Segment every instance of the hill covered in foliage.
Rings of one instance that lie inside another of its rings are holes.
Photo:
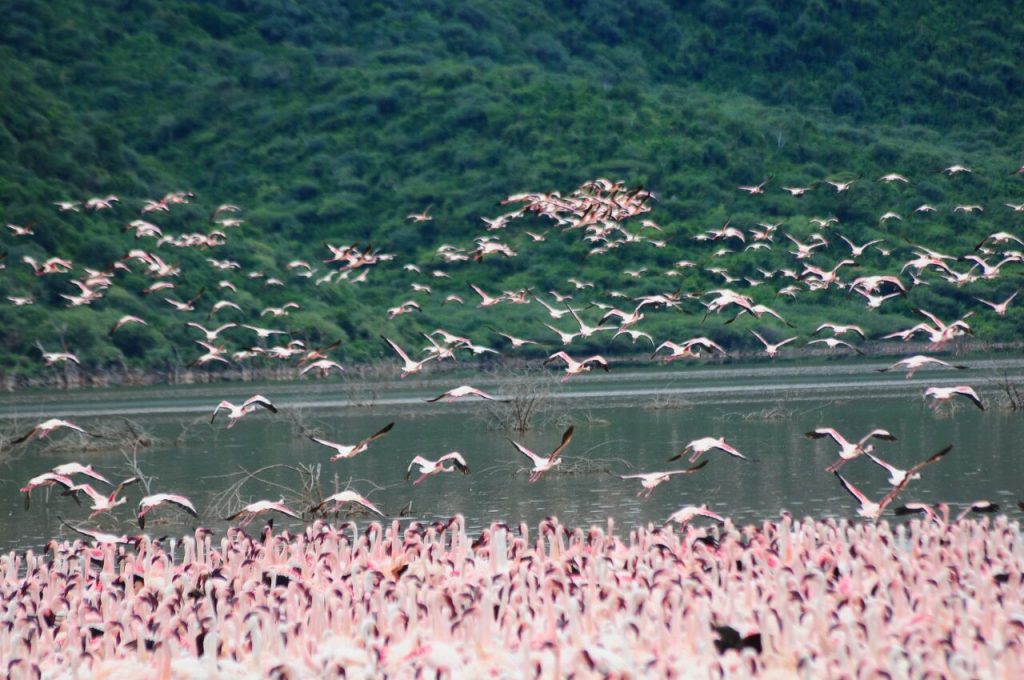
[[[910,241],[963,256],[991,231],[1018,232],[1022,214],[1003,206],[1024,200],[1022,160],[1024,25],[1006,19],[1005,2],[769,2],[710,0],[680,8],[666,2],[383,2],[353,3],[240,0],[233,2],[57,2],[9,2],[0,36],[0,206],[3,222],[32,227],[32,236],[2,235],[4,296],[32,296],[34,305],[0,304],[0,368],[22,374],[42,370],[37,343],[52,351],[65,343],[88,367],[181,365],[195,358],[197,334],[183,322],[204,320],[214,300],[227,296],[242,308],[210,320],[260,323],[260,309],[293,301],[302,306],[277,323],[311,345],[343,340],[334,356],[349,362],[385,355],[380,333],[409,342],[438,325],[492,344],[491,325],[531,338],[545,332],[536,305],[477,311],[470,281],[490,290],[567,291],[567,277],[578,276],[631,297],[663,290],[703,291],[723,284],[707,267],[721,265],[738,281],[793,264],[784,232],[802,240],[814,231],[809,218],[836,216],[829,247],[812,261],[829,268],[847,255],[835,231],[857,242],[883,237],[887,254],[872,251],[858,262],[863,273],[892,273],[911,255]],[[526,215],[499,236],[521,254],[445,265],[435,253],[444,242],[470,249],[486,223],[509,209],[497,203],[514,192],[570,192],[599,176],[655,192],[648,217],[663,228],[664,248],[633,242],[596,257],[578,230],[563,231],[542,215]],[[961,284],[934,277],[897,304],[868,315],[857,296],[834,290],[776,300],[781,283],[750,286],[749,295],[782,311],[790,323],[808,333],[826,314],[882,334],[916,321],[915,306],[953,319],[1016,288],[1004,277]],[[172,297],[183,300],[203,292],[193,316],[175,313],[132,261],[99,300],[69,308],[82,267],[105,269],[135,248],[147,249],[181,268]],[[195,192],[189,203],[147,216],[167,234],[208,232],[218,204],[239,204],[244,223],[215,248],[174,248],[123,230],[145,203],[177,191]],[[367,245],[396,257],[376,266],[363,284],[298,278],[287,263],[300,258],[325,271],[326,243]],[[695,331],[738,347],[757,346],[747,330],[767,325],[672,313],[649,316],[642,327],[660,341]],[[691,237],[727,222],[745,228],[782,221],[773,251],[723,254]],[[978,338],[1015,340],[1021,319],[1012,306],[1006,319],[972,318]],[[110,210],[59,212],[53,202],[111,194],[121,198]],[[69,257],[77,270],[66,274],[35,276],[21,258]],[[406,299],[417,299],[423,311],[388,320],[382,311]],[[137,314],[150,324],[107,333],[123,314]],[[824,179],[856,180],[849,191],[837,194]],[[588,348],[614,353],[607,336],[593,336]],[[876,181],[891,171],[907,176],[911,184]],[[781,190],[782,185],[814,188],[800,199]],[[447,293],[465,296],[467,305],[440,304]],[[956,163],[973,171],[950,176],[940,171]],[[416,223],[405,216],[427,209],[433,219]],[[209,258],[241,265],[226,271],[210,266]],[[769,180],[762,195],[737,190]],[[431,295],[410,291],[413,281],[431,285]],[[913,211],[925,202],[938,208],[931,217]],[[681,259],[698,264],[666,276]],[[953,209],[975,203],[986,209],[981,214]],[[237,336],[230,348],[243,349],[249,337]],[[535,244],[524,231],[548,234]],[[622,272],[648,268],[635,280]],[[879,221],[890,210],[903,219]],[[238,288],[229,297],[220,280]]]

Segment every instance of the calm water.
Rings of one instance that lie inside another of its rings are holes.
[[[904,469],[952,442],[954,451],[909,487],[900,499],[962,503],[986,497],[1012,509],[1023,494],[1024,462],[1020,454],[1024,415],[998,407],[1003,370],[1024,381],[1024,363],[1017,361],[973,362],[970,372],[920,371],[912,380],[871,370],[875,365],[847,364],[816,368],[705,368],[584,376],[562,384],[548,378],[537,379],[536,388],[548,394],[534,428],[524,434],[507,434],[490,423],[489,406],[478,402],[424,404],[423,399],[465,382],[502,395],[515,387],[504,379],[451,375],[367,384],[338,381],[7,394],[0,401],[0,429],[20,433],[47,417],[64,416],[89,429],[111,427],[122,415],[141,425],[158,443],[137,453],[139,469],[153,478],[151,491],[189,495],[200,510],[200,523],[219,530],[226,526],[213,502],[242,472],[275,465],[321,464],[320,483],[326,494],[350,486],[394,516],[411,503],[410,517],[427,520],[462,513],[473,530],[497,520],[535,524],[548,514],[574,525],[605,522],[613,516],[620,528],[664,520],[682,505],[703,503],[741,523],[776,516],[784,508],[798,515],[854,516],[857,505],[823,469],[835,459],[837,450],[830,440],[810,441],[802,433],[819,426],[833,426],[853,439],[878,426],[892,431],[900,441],[876,443],[877,454]],[[49,439],[6,452],[0,471],[0,549],[40,545],[53,536],[69,535],[61,520],[110,531],[133,532],[133,509],[143,492],[137,485],[127,490],[128,503],[106,516],[87,522],[88,510],[57,494],[36,489],[31,510],[25,513],[19,488],[31,477],[69,460],[90,463],[113,480],[129,476],[123,452],[115,448],[84,453],[72,437],[62,441],[71,450],[53,451]],[[696,475],[674,478],[656,489],[651,498],[638,498],[639,482],[612,475],[683,467],[666,461],[689,440],[723,434],[732,445],[759,462],[747,463],[712,450],[709,464]],[[563,456],[562,469],[530,485],[525,470],[527,460],[510,446],[507,435],[542,454],[554,448],[569,422],[575,425],[575,437]],[[301,481],[296,471],[277,466],[243,485],[241,500],[286,497],[297,510]],[[403,479],[409,462],[417,453],[433,459],[453,449],[464,453],[474,473],[437,475],[417,487]],[[990,407],[983,413],[967,402],[934,413],[920,397],[926,385],[973,384]],[[221,398],[239,401],[257,392],[268,396],[282,411],[251,414],[229,431],[222,416],[211,426],[208,417]],[[329,439],[351,444],[395,420],[394,430],[357,458],[329,463],[332,451],[301,436],[301,428],[316,429]],[[887,473],[864,458],[847,464],[843,473],[874,499],[885,495]],[[156,535],[181,533],[197,523],[171,510],[156,510],[146,528]]]

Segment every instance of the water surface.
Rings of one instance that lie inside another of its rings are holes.
[[[92,430],[114,427],[122,416],[143,427],[156,443],[135,452],[138,468],[152,479],[150,491],[189,495],[201,512],[198,522],[169,510],[154,512],[146,530],[156,535],[181,533],[199,524],[223,530],[222,515],[244,501],[285,497],[296,510],[304,510],[298,466],[320,466],[320,487],[326,494],[349,487],[369,497],[389,514],[427,520],[463,513],[471,530],[496,521],[536,523],[548,514],[574,526],[615,520],[620,528],[662,522],[682,505],[703,503],[740,523],[777,517],[783,508],[798,515],[854,516],[857,504],[824,469],[837,457],[831,440],[810,441],[805,431],[831,425],[853,439],[878,426],[895,433],[898,442],[877,442],[877,454],[904,469],[951,443],[955,450],[905,491],[900,500],[964,503],[984,497],[1015,508],[1024,474],[1019,448],[1024,432],[1024,415],[999,406],[1004,370],[1015,380],[1024,375],[1021,362],[972,362],[971,372],[920,372],[912,379],[876,372],[867,364],[818,367],[725,367],[625,372],[575,378],[564,384],[550,377],[534,378],[529,390],[541,392],[543,408],[528,433],[508,432],[497,427],[491,413],[502,408],[475,401],[427,404],[423,400],[465,381],[502,396],[514,392],[523,381],[487,376],[436,375],[415,381],[268,383],[6,394],[0,403],[0,429],[20,433],[45,418],[61,416]],[[0,474],[0,548],[36,546],[69,532],[63,521],[120,533],[134,533],[133,509],[144,491],[137,485],[127,491],[128,504],[90,522],[87,509],[58,494],[35,490],[31,510],[24,512],[19,487],[31,477],[69,460],[90,463],[113,480],[129,476],[125,450],[112,444],[85,453],[75,437],[53,436],[59,447],[47,439],[6,451]],[[708,465],[696,475],[672,478],[647,498],[638,498],[639,481],[619,479],[616,475],[684,467],[687,461],[665,462],[689,440],[718,435],[758,462],[748,463],[712,450]],[[526,458],[514,451],[509,436],[541,454],[554,449],[568,423],[576,430],[560,470],[529,484]],[[404,479],[409,461],[418,454],[432,459],[455,449],[465,454],[473,473],[437,475],[416,486]],[[208,420],[220,398],[240,401],[258,391],[281,407],[276,415],[261,410],[226,430],[226,419]],[[925,386],[971,383],[990,406],[983,413],[966,401],[934,411],[921,398]],[[357,458],[329,463],[332,451],[309,440],[301,432],[314,430],[332,440],[352,444],[393,420],[394,430]],[[864,458],[850,463],[842,471],[872,499],[887,492],[887,473]],[[244,485],[234,503],[214,503],[241,473],[274,466]]]

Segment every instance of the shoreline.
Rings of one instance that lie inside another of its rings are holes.
[[[13,393],[41,389],[68,391],[124,387],[319,381],[317,377],[305,378],[293,364],[261,367],[241,367],[215,371],[185,368],[153,369],[134,369],[117,367],[100,370],[92,370],[66,364],[60,370],[46,376],[23,374],[0,370],[0,392]],[[823,361],[832,367],[861,365],[875,357],[893,357],[911,354],[954,356],[959,360],[969,360],[973,357],[989,357],[1024,351],[1024,342],[990,343],[956,341],[942,351],[928,351],[928,343],[867,343],[867,357],[846,356],[843,352],[805,348],[789,350],[779,359],[766,359],[762,352],[740,352],[722,357],[714,356],[688,361],[672,362],[670,371],[681,367],[697,370],[703,367],[789,367],[803,364],[809,367],[824,366]],[[431,366],[424,376],[470,373],[483,374],[498,371],[511,374],[536,371],[537,375],[561,375],[556,369],[539,369],[543,356],[533,358],[503,357],[495,360],[474,362],[460,361],[456,364]],[[347,365],[342,380],[382,381],[397,378],[398,370],[393,361],[380,359],[369,362]],[[665,365],[645,353],[609,355],[613,374],[616,368],[633,369]]]

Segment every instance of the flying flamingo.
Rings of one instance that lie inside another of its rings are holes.
[[[694,473],[707,465],[708,460],[704,460],[699,464],[689,468],[681,470],[664,471],[624,475],[617,475],[621,479],[640,479],[643,488],[636,496],[649,497],[655,488],[662,483],[669,480],[673,475],[686,475]]]
[[[376,506],[360,494],[351,490],[347,490],[332,495],[326,498],[320,503],[309,510],[311,514],[323,513],[325,506],[334,502],[334,506],[331,512],[337,512],[342,504],[349,503],[356,503],[376,514],[383,517],[384,513]]]
[[[931,397],[934,399],[933,408],[937,408],[939,403],[949,401],[953,397],[959,395],[968,399],[983,412],[986,409],[980,397],[972,387],[964,385],[950,387],[928,387],[924,393],[924,398]]]
[[[119,535],[110,534],[86,528],[77,527],[67,522],[62,523],[77,533],[91,538],[96,544],[103,545],[139,544],[142,539],[142,536],[132,536],[130,537],[125,534]]]
[[[108,333],[108,335],[112,335],[127,324],[136,323],[134,324],[148,325],[146,321],[138,316],[130,315],[121,316]]]
[[[225,521],[233,521],[242,517],[242,525],[248,524],[256,515],[267,512],[278,512],[294,519],[301,520],[301,516],[286,506],[283,498],[276,502],[263,500],[251,503],[245,506],[230,516],[224,518]]]
[[[188,322],[184,325],[187,327],[192,327],[197,329],[204,334],[206,341],[209,343],[215,342],[220,334],[224,331],[239,326],[235,323],[227,323],[222,325],[215,329],[209,330],[202,325],[194,322]]]
[[[140,529],[145,529],[145,516],[152,510],[162,504],[169,504],[176,505],[198,519],[198,514],[194,506],[188,498],[180,495],[161,493],[142,498],[138,505],[137,519]]]
[[[138,482],[140,480],[136,476],[123,481],[115,487],[113,491],[108,495],[104,495],[97,492],[89,483],[73,486],[64,491],[62,495],[74,495],[80,491],[89,496],[92,501],[90,519],[101,513],[113,510],[114,508],[127,502],[125,498],[117,498],[121,491],[127,486]]]
[[[969,367],[962,365],[954,365],[941,360],[921,355],[916,355],[901,360],[885,368],[875,369],[879,372],[886,372],[901,367],[907,369],[906,379],[911,378],[916,371],[926,365],[934,365],[943,366],[960,370],[964,370]]]
[[[563,434],[561,442],[557,448],[546,458],[539,455],[511,439],[509,440],[518,451],[530,458],[533,463],[533,469],[530,476],[529,481],[534,482],[538,480],[544,473],[561,463],[559,456],[571,441],[574,429],[571,424]]]
[[[542,364],[546,365],[556,360],[563,360],[566,364],[565,375],[560,382],[566,382],[571,376],[592,370],[591,364],[594,364],[606,372],[610,370],[607,361],[602,355],[594,355],[579,361],[574,360],[565,351],[559,351],[546,359]]]
[[[451,389],[434,398],[425,401],[431,403],[441,400],[449,401],[468,396],[476,396],[485,400],[506,402],[509,400],[500,400],[483,391],[468,385],[464,385]]]
[[[783,340],[777,343],[770,343],[754,330],[750,330],[750,333],[754,335],[764,346],[764,352],[768,357],[773,358],[777,356],[780,348],[786,344],[798,339],[797,335]]]
[[[816,439],[831,437],[840,449],[839,453],[840,459],[826,468],[826,472],[835,472],[848,462],[869,451],[873,451],[873,446],[865,443],[870,439],[874,438],[886,441],[896,441],[896,437],[886,430],[878,428],[872,430],[854,443],[848,441],[839,432],[832,428],[819,428],[804,434],[807,438]]]
[[[899,485],[893,487],[883,499],[876,503],[871,501],[851,483],[844,478],[837,470],[834,473],[845,489],[859,501],[858,515],[867,519],[877,520],[885,509],[909,483],[912,478],[923,468],[943,458],[953,447],[949,445],[926,460],[918,463],[908,470],[906,475]]]
[[[704,516],[722,522],[726,521],[724,517],[708,509],[706,503],[699,506],[687,506],[682,508],[674,513],[665,521],[665,527],[673,522],[684,525],[689,523],[698,516]]]
[[[870,450],[865,450],[865,455],[872,461],[889,472],[888,483],[894,487],[899,486],[908,476],[908,471],[899,468],[885,461],[878,457]],[[915,473],[913,479],[920,479],[920,473]]]
[[[70,477],[76,474],[81,474],[110,485],[113,485],[107,478],[95,471],[91,465],[82,465],[76,462],[69,462],[71,463],[61,464],[56,466],[50,471],[55,474]]]
[[[427,477],[444,472],[458,471],[465,475],[470,474],[470,470],[464,458],[460,452],[456,451],[451,451],[434,462],[418,455],[411,461],[407,469],[406,480],[410,478],[413,467],[418,466],[420,475],[412,484],[417,485],[424,481]],[[453,467],[447,467],[443,464],[448,460],[452,461]]]
[[[977,500],[972,502],[957,515],[953,522],[958,523],[971,513],[997,513],[1000,509],[999,504],[988,500]]]
[[[44,438],[57,429],[62,428],[68,428],[80,433],[93,437],[100,437],[100,435],[91,433],[69,421],[53,418],[44,421],[38,424],[21,436],[11,441],[11,445],[25,442],[34,437]]]
[[[499,331],[497,334],[507,339],[511,343],[513,348],[517,349],[529,344],[540,345],[540,343],[532,340],[519,338]]]
[[[393,341],[384,336],[380,336],[398,356],[403,360],[403,367],[399,378],[404,378],[411,374],[420,372],[426,363],[438,357],[435,353],[420,361],[416,362],[412,361],[404,350]]]
[[[222,400],[217,406],[214,411],[210,422],[212,424],[216,416],[222,409],[228,411],[228,427],[229,429],[235,425],[239,419],[248,414],[255,412],[258,406],[264,408],[276,414],[279,410],[264,396],[257,394],[248,399],[240,405],[236,405],[226,400]]]
[[[1005,316],[1009,305],[1017,295],[1019,291],[1016,291],[1001,303],[995,303],[979,298],[974,298],[978,301],[992,308],[997,316]]]
[[[349,445],[341,444],[317,437],[310,434],[305,434],[308,438],[315,442],[333,449],[338,453],[330,458],[331,463],[346,458],[351,458],[361,453],[366,451],[371,443],[388,433],[393,427],[395,423],[392,421],[375,433],[353,445]]]
[[[684,456],[688,450],[693,452],[689,460],[690,463],[694,463],[705,453],[713,449],[717,449],[736,457],[749,461],[752,461],[726,442],[724,437],[703,437],[689,442],[679,453],[667,460],[672,461],[676,460]]]
[[[344,372],[342,365],[335,361],[326,358],[314,361],[301,370],[299,374],[304,375],[311,371],[317,371],[321,377],[328,377],[331,370],[335,370],[339,372]]]
[[[35,488],[46,487],[50,487],[58,484],[63,486],[67,489],[74,487],[74,482],[67,476],[51,472],[47,472],[30,479],[24,487],[20,488],[20,492],[24,495],[24,507],[26,511],[30,508],[31,493]]]

